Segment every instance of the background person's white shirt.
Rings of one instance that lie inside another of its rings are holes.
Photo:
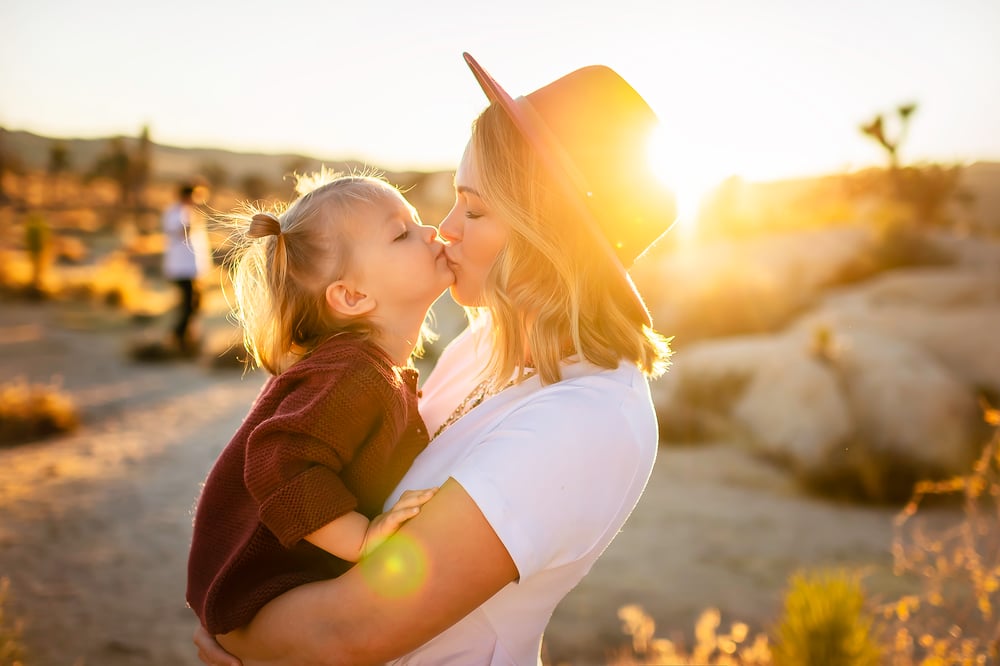
[[[536,376],[487,400],[444,431],[421,453],[385,504],[391,507],[404,489],[437,486],[452,476],[472,497],[512,557],[520,575],[519,581],[508,585],[463,620],[394,664],[461,665],[538,664],[542,633],[557,603],[578,583],[621,528],[645,487],[657,453],[657,425],[647,382],[636,366],[625,363],[613,371],[578,362],[564,367],[564,381],[543,388]],[[487,350],[468,329],[446,349],[423,389],[421,411],[432,434],[477,383]]]
[[[172,280],[197,278],[209,269],[212,262],[207,232],[192,206],[176,203],[166,210],[162,217],[162,228],[165,236],[166,244],[163,259],[163,275]]]

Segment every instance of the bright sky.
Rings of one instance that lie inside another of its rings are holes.
[[[761,179],[813,174],[880,163],[884,156],[857,129],[859,124],[908,100],[918,102],[903,160],[1000,160],[1000,3],[996,0],[604,0],[509,0],[481,3],[446,0],[395,1],[287,0],[177,0],[145,3],[132,0],[5,0],[0,7],[0,125],[60,137],[135,134],[147,123],[157,143],[274,152],[296,151],[328,159],[355,157],[389,169],[454,168],[466,140],[470,121],[486,103],[460,55],[469,50],[512,94],[526,93],[577,67],[600,62],[614,67],[644,95],[663,119],[673,172],[696,181],[714,181],[732,174]]]

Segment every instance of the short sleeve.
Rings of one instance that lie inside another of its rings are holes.
[[[296,379],[273,416],[256,427],[247,440],[244,479],[246,486],[259,505],[259,518],[287,548],[321,527],[355,509],[359,502],[342,481],[341,472],[353,459],[357,451],[382,426],[388,410],[385,392],[378,389],[385,382],[374,369],[361,367],[335,379],[320,369]]]
[[[522,578],[547,568],[572,562],[606,546],[620,528],[642,492],[652,467],[656,449],[655,420],[651,405],[626,386],[608,381],[601,385],[557,385],[545,389],[500,421],[470,452],[451,474],[476,503],[509,552]]]
[[[183,209],[179,206],[175,205],[168,208],[162,215],[162,229],[168,236],[177,237],[183,236],[186,230],[185,217]]]

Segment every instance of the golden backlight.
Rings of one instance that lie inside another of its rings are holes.
[[[648,157],[651,168],[658,178],[673,191],[677,204],[677,219],[674,231],[683,236],[688,237],[694,234],[700,205],[705,197],[723,178],[723,167],[705,153],[698,150],[696,146],[686,145],[682,138],[661,126],[650,137],[648,147]]]

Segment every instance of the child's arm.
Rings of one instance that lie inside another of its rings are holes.
[[[397,503],[389,510],[370,521],[363,515],[357,512],[350,512],[334,520],[305,537],[307,541],[346,561],[356,562],[367,555],[389,536],[396,532],[401,525],[418,514],[421,506],[433,496],[437,488],[404,492]]]

